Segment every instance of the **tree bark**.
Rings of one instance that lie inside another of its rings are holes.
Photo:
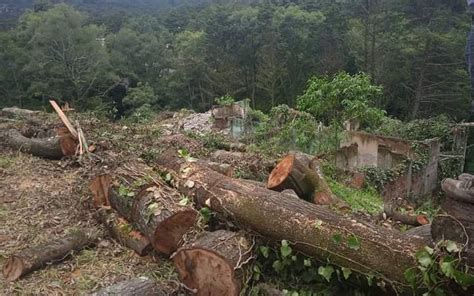
[[[0,136],[8,147],[19,150],[22,152],[49,159],[61,159],[63,156],[74,155],[75,149],[72,152],[70,146],[76,144],[75,140],[67,138],[67,134],[49,138],[28,138],[24,136],[17,130],[10,130],[3,133]]]
[[[197,295],[216,296],[224,295],[235,296],[239,295],[242,285],[243,276],[242,269],[251,259],[252,245],[243,235],[223,230],[205,233],[195,241],[190,243],[179,249],[173,257],[173,261],[180,276],[181,281],[188,287],[195,290]]]
[[[131,249],[140,256],[146,256],[151,252],[153,248],[149,240],[142,234],[138,230],[133,230],[131,224],[124,219],[119,217],[114,213],[105,209],[102,209],[97,212],[98,219],[106,228],[110,235],[118,242],[122,245]]]
[[[170,294],[166,290],[161,288],[153,281],[147,278],[142,277],[117,283],[111,286],[102,289],[90,295],[91,296],[115,296],[119,295],[136,296],[165,296]]]
[[[413,228],[403,233],[403,234],[407,239],[411,239],[413,237],[418,238],[423,240],[427,246],[432,246],[434,245],[433,240],[431,234],[431,224],[426,224],[428,225],[425,225]]]
[[[319,163],[314,157],[301,153],[293,152],[285,157],[274,169],[268,178],[267,187],[272,190],[280,192],[287,189],[293,189],[300,198],[314,203],[320,205],[335,205],[340,208],[350,208],[347,204],[333,194],[321,171]]]
[[[381,228],[350,217],[337,215],[326,208],[309,203],[299,199],[287,198],[282,194],[220,175],[206,168],[192,163],[184,164],[180,163],[178,159],[158,159],[162,170],[175,170],[179,188],[184,193],[195,198],[198,205],[207,206],[224,218],[232,219],[237,225],[245,227],[271,239],[278,241],[285,239],[290,241],[294,244],[294,248],[308,255],[324,261],[330,258],[331,262],[337,265],[349,268],[362,273],[374,273],[391,281],[406,284],[404,273],[408,268],[417,266],[415,253],[425,246],[424,241],[416,238],[406,240],[401,233]],[[191,181],[196,185],[192,189],[182,185]],[[186,165],[186,174],[181,170]]]
[[[23,109],[15,107],[12,107],[8,108],[4,108],[1,110],[2,112],[3,113],[10,116],[15,116],[27,118],[33,116],[37,115],[41,113],[40,111],[34,111],[26,109]]]
[[[390,218],[395,221],[397,221],[401,223],[406,225],[417,226],[421,226],[425,225],[430,224],[430,222],[428,218],[424,215],[418,215],[404,214],[397,211],[393,209],[389,206],[385,206],[384,209],[385,217],[381,214],[382,218]]]
[[[139,230],[146,235],[155,249],[163,254],[170,255],[177,250],[181,243],[184,234],[196,223],[198,216],[197,212],[191,207],[186,205],[180,205],[183,198],[176,190],[164,185],[153,185],[141,191],[136,197],[133,202],[131,215],[131,219]]]
[[[80,250],[86,247],[94,244],[98,237],[96,234],[89,235],[81,231],[75,231],[61,238],[46,242],[33,247],[30,247],[16,254],[10,256],[3,268],[3,272],[4,278],[8,281],[14,281],[28,273],[36,270],[48,263],[56,260],[60,261],[65,259],[71,252]]]

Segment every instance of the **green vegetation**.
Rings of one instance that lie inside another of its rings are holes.
[[[332,191],[335,195],[341,198],[348,203],[353,211],[359,211],[375,215],[383,211],[383,202],[381,197],[378,192],[374,189],[369,188],[361,190],[348,187],[340,183],[332,180],[329,184]]]
[[[16,26],[0,32],[0,104],[32,108],[47,107],[47,99],[54,98],[62,102],[70,101],[77,110],[107,109],[117,117],[132,115],[139,108],[137,121],[141,121],[146,110],[190,108],[197,110],[207,110],[217,98],[233,97],[236,101],[249,98],[253,108],[266,111],[283,103],[318,116],[317,120],[326,122],[330,112],[338,112],[342,119],[358,118],[370,125],[379,113],[370,111],[373,116],[360,116],[362,111],[380,109],[400,119],[413,119],[445,113],[457,119],[467,118],[470,98],[469,80],[464,64],[464,50],[469,24],[464,1],[411,2],[407,1],[289,1],[223,1],[213,0],[191,1],[113,1],[105,7],[100,1],[70,1],[78,6],[73,7],[47,0],[41,0],[21,16]],[[125,81],[122,88],[116,86]]]

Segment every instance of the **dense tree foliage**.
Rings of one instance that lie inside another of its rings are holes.
[[[252,106],[266,111],[280,104],[295,106],[307,87],[318,87],[316,78],[307,83],[311,77],[331,76],[341,72],[353,74],[365,72],[364,83],[382,86],[383,93],[360,100],[402,119],[420,118],[445,113],[457,119],[467,118],[470,99],[470,86],[464,60],[464,49],[470,21],[463,0],[403,1],[376,0],[314,1],[305,0],[249,1],[136,1],[109,1],[110,9],[94,13],[51,1],[42,0],[23,14],[14,28],[0,33],[0,103],[4,105],[39,106],[52,97],[65,101],[71,101],[79,108],[89,108],[101,102],[118,104],[110,91],[116,83],[126,78],[130,81],[130,89],[140,88],[126,97],[125,108],[131,109],[146,105],[154,109],[186,107],[204,111],[216,98],[230,94],[237,99],[250,99]],[[89,5],[76,7],[104,7],[100,1],[71,1],[72,4]],[[130,101],[143,91],[147,96],[137,102]],[[320,101],[307,102],[320,105],[331,98],[323,96]],[[350,103],[350,98],[337,98],[338,103]],[[351,81],[350,76],[339,76],[342,88],[343,77]]]

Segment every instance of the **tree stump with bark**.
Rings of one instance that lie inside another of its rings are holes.
[[[10,256],[3,267],[3,272],[4,278],[8,281],[14,281],[27,274],[40,268],[50,262],[57,260],[63,260],[74,251],[78,251],[88,246],[94,245],[98,237],[97,234],[87,234],[82,231],[74,231],[63,237],[59,238],[31,247],[27,248],[22,251]]]
[[[180,276],[181,281],[188,287],[195,290],[197,295],[222,296],[220,295],[238,296],[242,287],[244,275],[241,269],[252,259],[252,244],[243,235],[225,230],[217,230],[219,231],[205,233],[195,241],[191,242],[179,249],[173,257],[173,261]]]

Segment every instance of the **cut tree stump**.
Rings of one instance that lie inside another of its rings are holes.
[[[181,281],[188,287],[196,291],[197,295],[219,296],[223,295],[234,296],[238,296],[242,287],[242,281],[244,276],[242,269],[252,258],[252,245],[243,235],[225,230],[217,230],[219,231],[205,233],[195,241],[188,244],[179,249],[173,257],[173,261],[180,276]]]
[[[350,208],[346,203],[333,194],[321,171],[319,162],[315,158],[305,154],[297,152],[293,152],[283,158],[273,170],[268,179],[267,188],[279,192],[289,189],[294,190],[299,197],[307,201],[320,205],[335,205],[339,208]]]
[[[75,231],[63,237],[32,247],[30,247],[20,252],[10,256],[3,268],[3,272],[4,278],[8,281],[14,281],[27,274],[40,268],[46,264],[52,262],[64,260],[68,255],[74,251],[78,251],[88,246],[94,245],[98,237],[97,234],[89,235],[82,231]]]
[[[77,143],[72,137],[68,136],[70,134],[64,134],[61,129],[58,132],[58,136],[47,138],[28,138],[24,136],[17,130],[10,130],[1,134],[0,136],[8,147],[19,150],[22,152],[49,159],[60,159],[65,156],[74,155]]]
[[[407,239],[399,232],[375,226],[349,216],[341,216],[324,207],[312,204],[300,199],[286,198],[282,194],[241,181],[220,175],[207,168],[192,163],[184,164],[177,158],[157,159],[163,171],[172,171],[177,168],[174,173],[179,190],[188,196],[192,196],[199,205],[208,207],[219,215],[220,219],[228,219],[240,226],[254,231],[265,237],[276,241],[287,240],[293,243],[295,249],[324,262],[330,258],[332,264],[348,268],[361,273],[373,273],[392,282],[407,285],[404,273],[407,269],[417,266],[416,252],[425,246],[424,240],[415,238]],[[195,185],[191,188],[184,185],[191,182]]]
[[[98,218],[100,222],[104,225],[111,236],[118,242],[122,245],[133,250],[137,254],[140,256],[146,256],[151,252],[153,248],[149,240],[142,234],[138,231],[133,229],[132,225],[124,219],[117,216],[116,214],[109,210],[104,209],[100,209],[97,213]]]
[[[131,219],[138,229],[147,236],[155,249],[163,254],[170,255],[177,250],[185,233],[194,226],[197,221],[198,216],[197,212],[193,208],[182,203],[183,198],[179,192],[165,185],[152,185],[141,191],[134,199],[131,215]]]
[[[119,295],[128,296],[165,296],[169,295],[169,292],[159,286],[153,281],[147,278],[141,277],[138,278],[120,282],[113,285],[105,288],[90,295],[91,296],[115,296]]]

